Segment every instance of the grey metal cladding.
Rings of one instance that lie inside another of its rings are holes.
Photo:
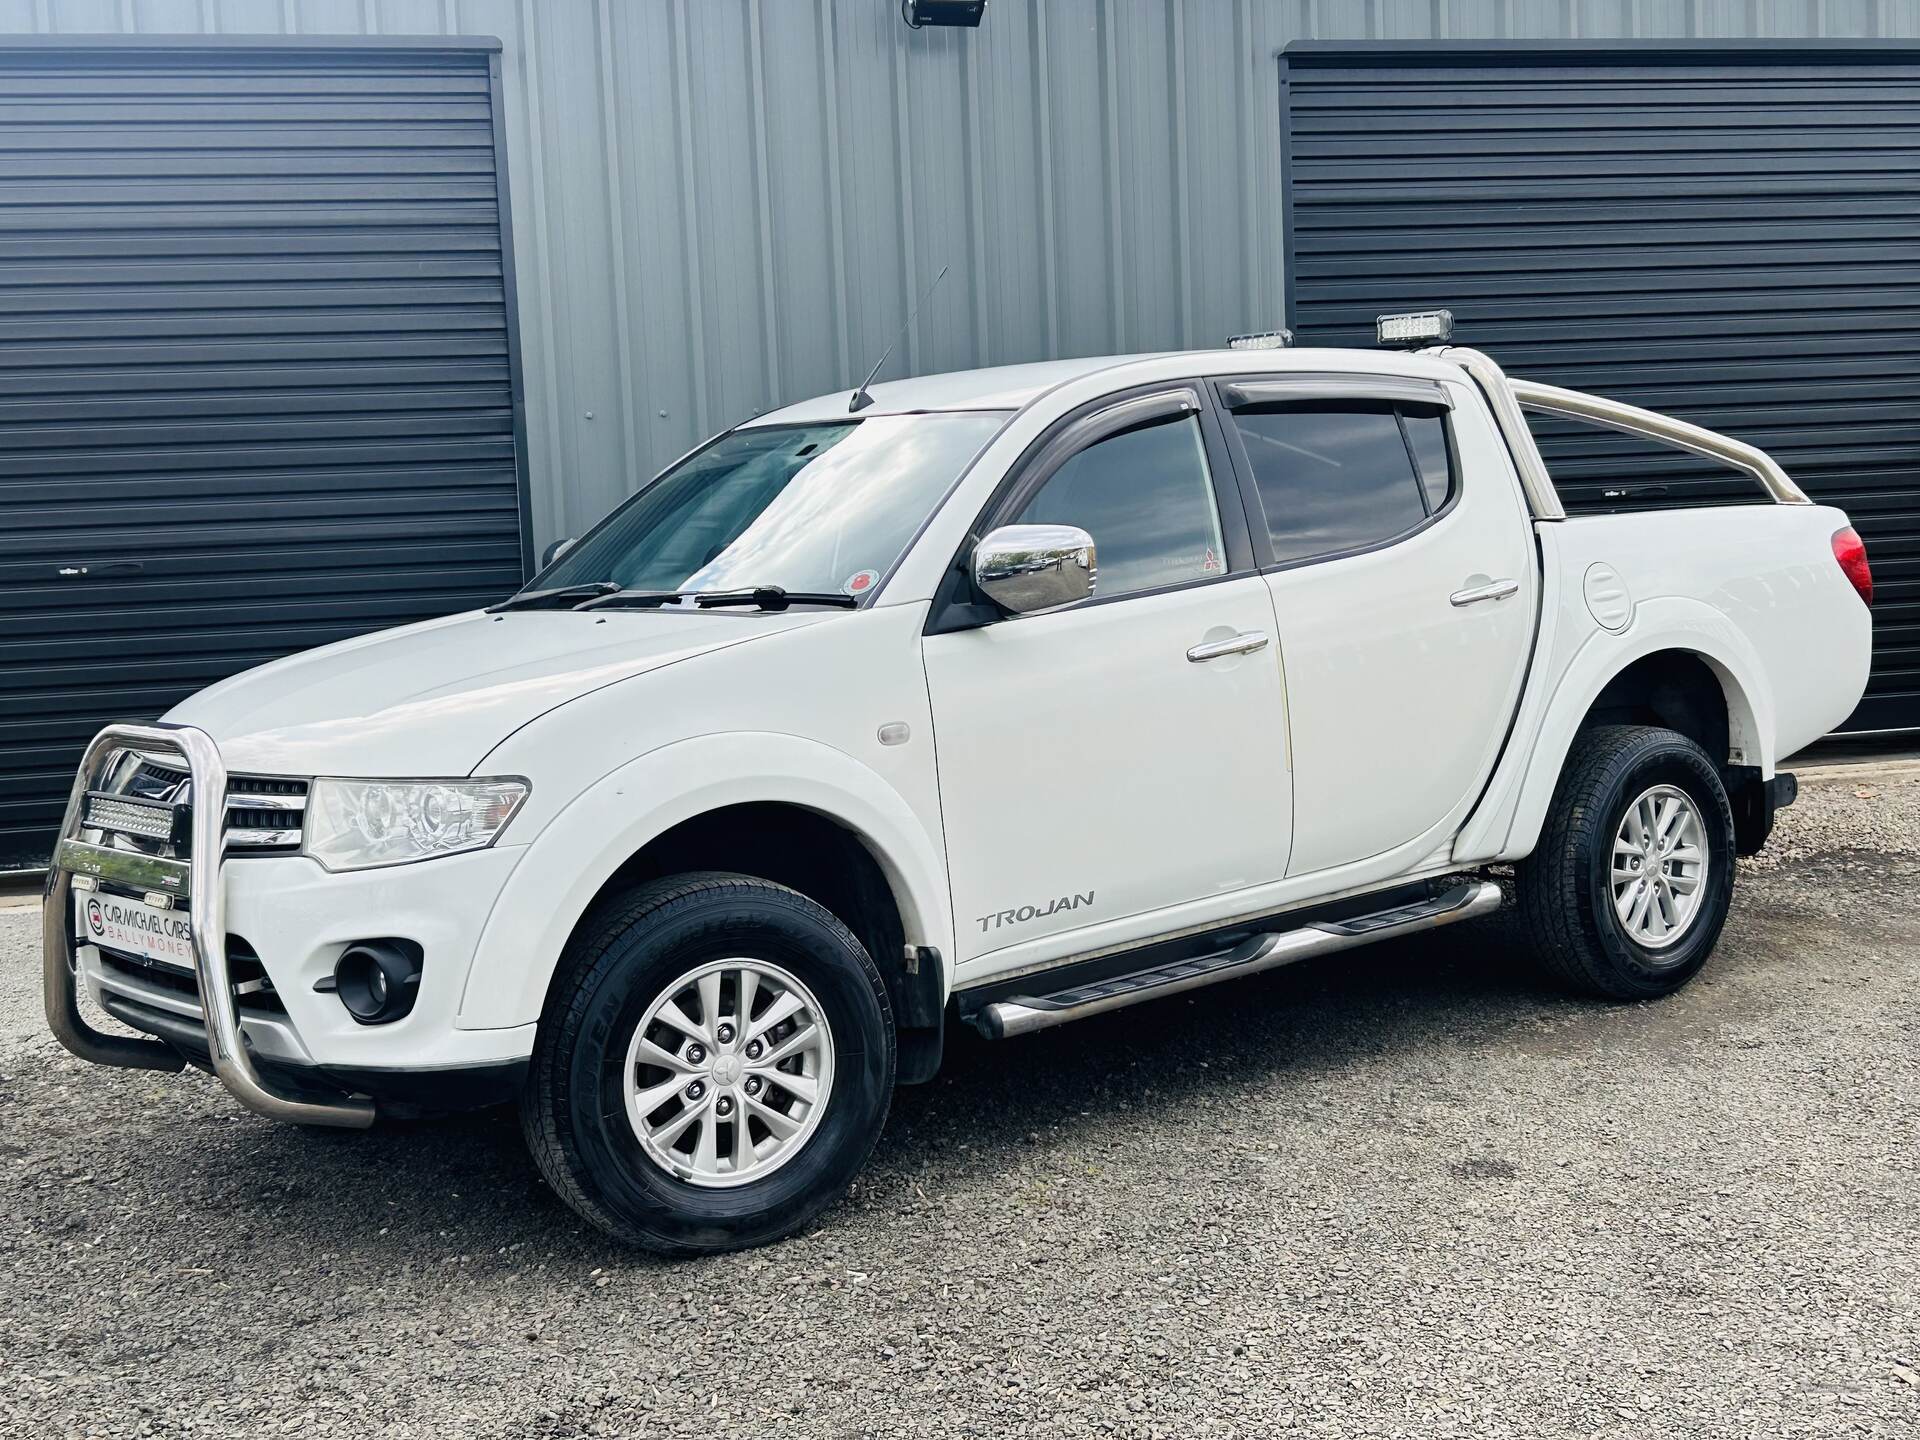
[[[0,868],[42,860],[78,755],[89,737],[109,720],[154,718],[192,691],[247,667],[306,647],[483,603],[517,586],[523,569],[523,499],[516,458],[495,139],[492,45],[239,45],[74,48],[45,41],[0,46]]]
[[[1620,46],[1293,46],[1282,57],[1290,185],[1290,297],[1295,330],[1307,344],[1369,344],[1377,311],[1448,306],[1459,342],[1490,351],[1513,373],[1670,412],[1766,448],[1816,501],[1844,507],[1867,542],[1876,580],[1875,655],[1867,696],[1844,729],[1920,727],[1920,202],[1920,50],[1909,44]],[[1663,460],[1605,433],[1547,422],[1538,427],[1544,454],[1571,512],[1735,500],[1758,491],[1681,455]]]

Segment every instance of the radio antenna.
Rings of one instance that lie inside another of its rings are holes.
[[[946,274],[949,266],[944,265],[922,293],[897,334],[851,397],[848,413],[856,413],[874,403],[868,388],[899,343],[912,325],[920,309]]]

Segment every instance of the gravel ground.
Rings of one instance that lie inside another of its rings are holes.
[[[662,1435],[1567,1436],[1911,1436],[1920,1432],[1920,914],[1920,775],[1812,784],[1761,861],[1747,866],[1720,954],[1693,988],[1662,1004],[1617,1007],[1567,1000],[1535,984],[1502,917],[1000,1045],[962,1044],[935,1085],[905,1092],[856,1194],[807,1235],[755,1253],[670,1265],[610,1249],[543,1191],[506,1115],[341,1135],[274,1127],[237,1111],[205,1076],[157,1077],[89,1068],[58,1051],[39,1021],[31,910],[0,915],[0,1435]]]

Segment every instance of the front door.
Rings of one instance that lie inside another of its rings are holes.
[[[982,524],[1049,523],[1077,525],[1095,541],[1097,574],[1093,598],[1070,607],[926,637],[925,652],[963,981],[1232,914],[1234,892],[1281,880],[1287,867],[1290,804],[1282,681],[1268,588],[1251,565],[1242,506],[1220,444],[1199,410],[1199,392],[1178,387],[1172,405],[1132,396],[1124,415],[1153,418],[1103,432],[1099,411],[1071,422],[1084,446],[1042,446],[1044,472],[1019,479]]]

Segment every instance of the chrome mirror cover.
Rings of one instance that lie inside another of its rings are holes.
[[[1011,614],[1031,614],[1072,604],[1093,596],[1097,576],[1095,542],[1087,532],[1071,525],[1007,525],[994,530],[976,545],[972,559],[972,575],[980,594]]]

